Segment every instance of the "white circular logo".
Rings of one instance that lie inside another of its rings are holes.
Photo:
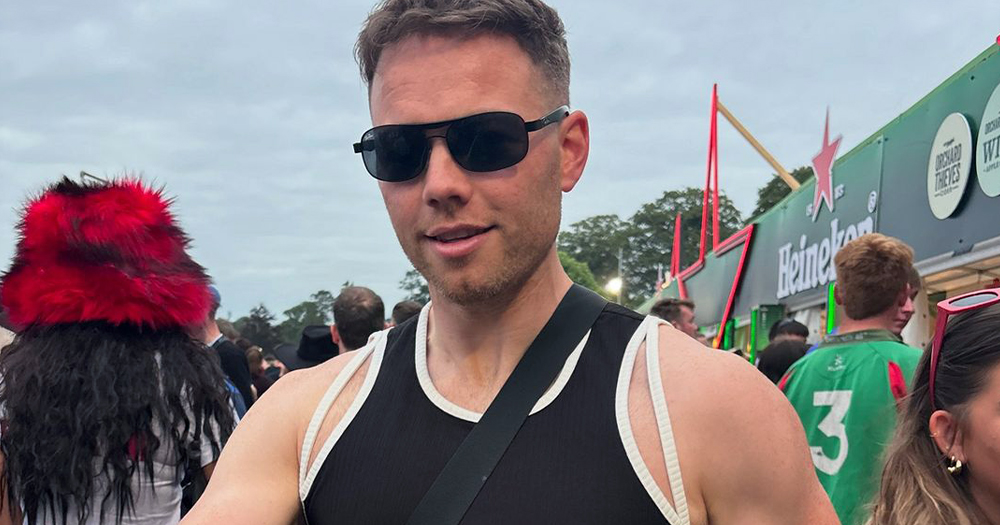
[[[971,166],[972,140],[970,126],[965,116],[959,113],[952,113],[945,118],[939,128],[932,145],[927,174],[927,190],[928,200],[932,213],[939,219],[944,219],[952,215],[957,208],[965,191]]]
[[[976,158],[977,174],[980,186],[988,196],[993,197],[1000,195],[1000,86],[999,84],[990,97],[985,107],[980,126],[977,144],[977,153]]]
[[[868,197],[867,208],[868,212],[872,213],[876,210],[878,201],[878,193],[874,190],[870,192]]]

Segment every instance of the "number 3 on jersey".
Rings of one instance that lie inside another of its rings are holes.
[[[827,437],[835,438],[839,441],[838,451],[835,457],[831,458],[825,455],[821,446],[810,446],[813,462],[817,470],[829,475],[836,475],[844,464],[848,454],[848,439],[843,420],[849,408],[852,394],[851,390],[838,390],[834,391],[820,391],[814,392],[813,405],[817,407],[830,406],[830,410],[826,417],[819,423],[818,428]]]

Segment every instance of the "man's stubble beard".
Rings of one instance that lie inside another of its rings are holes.
[[[513,299],[538,270],[555,244],[561,218],[561,207],[560,190],[555,188],[555,203],[549,208],[524,219],[520,225],[521,233],[518,238],[502,237],[505,233],[501,227],[492,233],[502,236],[499,240],[503,248],[500,261],[487,261],[479,271],[469,273],[465,267],[453,272],[446,267],[434,268],[424,256],[419,243],[405,243],[400,239],[403,250],[414,267],[427,281],[432,293],[436,292],[450,302],[463,306],[471,306],[479,304]],[[556,177],[556,165],[549,168],[548,177]]]

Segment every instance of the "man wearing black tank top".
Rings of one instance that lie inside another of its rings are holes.
[[[375,335],[366,347],[281,380],[248,413],[225,448],[207,491],[185,523],[402,524],[497,393],[571,285],[555,252],[562,194],[571,191],[581,177],[589,152],[589,125],[585,113],[569,110],[569,59],[562,23],[555,11],[537,0],[387,0],[375,8],[360,34],[357,53],[368,91],[372,120],[375,127],[354,147],[378,182],[392,225],[407,256],[428,280],[432,301],[417,318]],[[779,392],[745,361],[723,352],[712,352],[669,325],[608,304],[533,410],[464,516],[462,524],[799,524],[833,524],[837,518],[816,478],[800,421]],[[265,443],[272,452],[262,465],[258,451]]]

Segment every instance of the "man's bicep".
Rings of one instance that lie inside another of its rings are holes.
[[[730,439],[715,442],[721,459],[715,466],[718,476],[712,476],[707,497],[713,524],[740,523],[782,524],[791,523],[830,524],[838,523],[834,510],[816,475],[803,428],[797,415],[782,394],[762,376],[758,377],[739,369],[738,380],[731,383],[744,392],[739,396],[747,403],[730,403],[716,419],[718,435],[737,436],[735,443]]]
[[[189,524],[242,523],[295,523],[300,509],[298,494],[297,436],[294,415],[281,405],[289,396],[276,395],[272,399],[256,404],[236,428],[215,465],[205,492],[182,523]]]

